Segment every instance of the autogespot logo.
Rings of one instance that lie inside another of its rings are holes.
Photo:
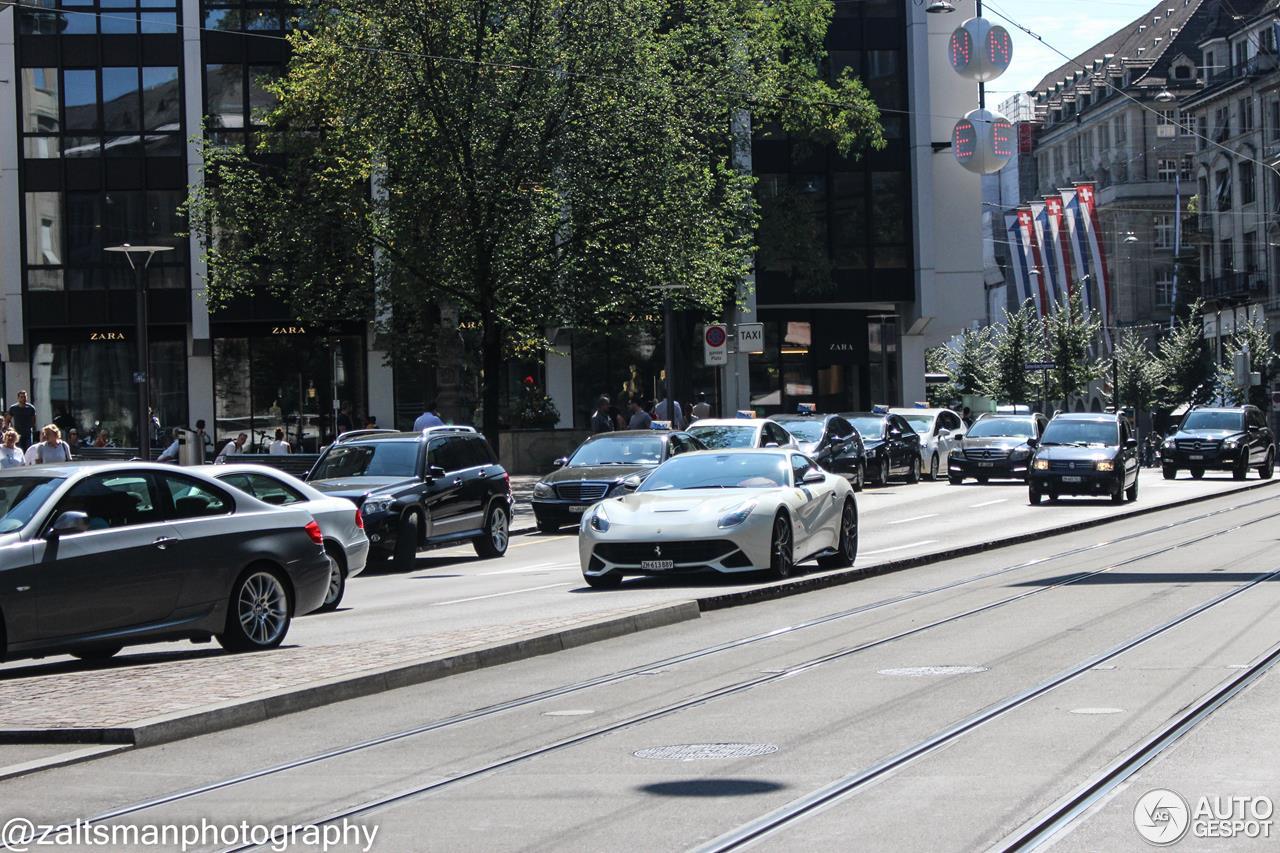
[[[1159,846],[1171,845],[1180,840],[1187,832],[1190,822],[1190,810],[1186,801],[1177,793],[1167,789],[1153,789],[1140,798],[1134,808],[1134,820],[1137,830],[1147,842]]]

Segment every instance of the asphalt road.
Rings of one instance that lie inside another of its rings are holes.
[[[514,537],[506,557],[481,561],[470,544],[422,552],[413,571],[368,573],[351,580],[339,611],[296,619],[286,641],[292,645],[329,644],[422,635],[440,631],[501,625],[531,618],[529,614],[565,616],[635,606],[655,605],[762,586],[759,578],[632,578],[616,591],[593,591],[582,582],[575,530],[568,528],[558,535],[532,534]],[[1210,473],[1198,482],[1185,475],[1175,481],[1164,481],[1158,471],[1144,470],[1138,502],[1117,507],[1106,500],[1064,499],[1057,505],[1030,506],[1025,485],[1010,483],[950,485],[943,481],[869,488],[856,495],[860,516],[860,550],[857,568],[1015,535],[1054,529],[1083,520],[1106,518],[1123,511],[1225,492],[1259,482],[1255,474],[1241,484],[1226,474]],[[143,661],[152,653],[209,649],[184,642],[135,647],[124,654]],[[25,675],[39,674],[42,666],[69,663],[66,657],[1,664],[0,671],[19,670]],[[802,568],[817,573],[815,562]]]
[[[701,619],[228,731],[5,781],[6,813],[41,821],[66,822],[440,720],[431,729],[136,811],[110,823],[309,823],[354,812],[357,824],[378,830],[376,850],[686,850],[708,844],[841,779],[855,778],[950,731],[946,741],[781,825],[756,843],[757,849],[973,850],[991,848],[1275,643],[1280,606],[1279,493],[1266,489],[1121,521],[1093,530],[879,576],[810,594],[705,614]],[[1270,723],[1278,675],[1272,672],[1066,830],[1064,849],[1146,850],[1130,818],[1140,792],[1165,780],[1195,794],[1280,796],[1280,744]],[[632,676],[452,722],[453,715],[633,668]],[[1188,841],[1185,849],[1275,849],[1270,841],[1234,839],[1226,846]],[[984,709],[992,718],[965,729],[955,725]]]

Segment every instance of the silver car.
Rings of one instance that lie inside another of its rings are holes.
[[[365,530],[361,513],[349,500],[327,496],[306,483],[284,472],[265,466],[249,464],[200,465],[195,468],[268,504],[307,510],[318,523],[324,538],[324,546],[330,562],[330,577],[329,590],[320,612],[336,610],[343,597],[347,580],[361,573],[366,567],[370,546]]]

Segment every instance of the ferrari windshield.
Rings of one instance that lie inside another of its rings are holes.
[[[668,461],[651,474],[637,491],[646,492],[686,489],[719,489],[784,487],[789,485],[789,464],[785,455],[768,453],[736,454],[699,453],[679,456]]]
[[[1233,412],[1198,410],[1188,414],[1181,428],[1185,430],[1201,430],[1244,431],[1244,415],[1240,412]]]
[[[757,429],[755,425],[712,425],[700,426],[695,424],[689,428],[688,433],[699,439],[708,449],[749,448],[754,446]]]
[[[1101,421],[1053,420],[1046,429],[1042,441],[1043,446],[1063,445],[1086,446],[1116,446],[1118,442],[1118,427],[1115,422]]]
[[[1035,437],[1035,424],[1034,420],[1027,418],[983,418],[975,423],[968,432],[968,438],[993,437],[1009,437],[1024,438]]]
[[[824,427],[822,421],[806,420],[787,420],[780,423],[799,441],[813,443],[820,441],[823,434]]]
[[[605,436],[588,441],[581,445],[571,458],[567,467],[581,467],[611,465],[655,465],[661,461],[664,437],[659,435],[645,436]]]
[[[0,533],[7,533],[19,530],[27,524],[44,504],[47,498],[64,482],[64,478],[44,477],[14,477],[0,480]]]

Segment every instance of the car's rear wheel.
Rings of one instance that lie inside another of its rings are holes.
[[[1172,480],[1176,479],[1178,467],[1167,464],[1162,464],[1162,470],[1163,478],[1167,480]]]
[[[1205,473],[1205,468],[1189,468],[1190,474],[1194,479],[1202,479]]]
[[[940,464],[938,455],[934,453],[931,458],[930,464],[929,479],[936,482],[939,478],[939,466]]]
[[[1234,467],[1232,473],[1234,480],[1241,481],[1246,480],[1249,470],[1249,453],[1248,448],[1245,448],[1238,462]]]
[[[1258,469],[1259,476],[1264,480],[1269,480],[1274,476],[1275,464],[1274,450],[1269,451],[1263,464]]]
[[[852,500],[846,502],[841,516],[839,534],[836,553],[818,559],[818,563],[821,568],[828,569],[846,568],[853,565],[856,558],[858,546],[858,531],[856,510]]]
[[[278,646],[286,636],[291,620],[291,607],[286,586],[274,569],[252,568],[244,573],[233,586],[229,601],[226,625],[218,640],[225,649],[235,652],[265,650]]]
[[[79,649],[71,651],[71,656],[87,662],[100,662],[108,660],[117,654],[122,650],[123,646],[118,645]]]
[[[855,475],[855,479],[852,485],[855,492],[859,492],[863,490],[866,476],[865,463],[859,461],[856,467]]]
[[[336,546],[326,543],[325,552],[330,564],[330,573],[329,586],[324,603],[318,608],[317,612],[328,612],[337,608],[340,604],[345,593],[346,571],[341,558],[337,552]]]
[[[879,471],[877,477],[878,483],[883,486],[887,486],[890,478],[890,465],[887,457],[881,459],[879,466]]]
[[[494,558],[503,556],[508,548],[510,533],[508,511],[500,502],[494,502],[489,511],[486,521],[483,534],[472,541],[478,555],[482,558]]]
[[[584,575],[584,579],[589,586],[594,589],[617,589],[621,584],[623,579],[620,574],[612,572],[600,575]]]
[[[779,514],[775,519],[771,540],[770,557],[770,575],[775,579],[785,579],[790,577],[794,569],[794,560],[792,530],[790,520],[783,514]]]
[[[420,539],[420,524],[419,517],[416,512],[408,512],[400,520],[397,531],[397,536],[394,553],[392,559],[392,568],[399,572],[406,572],[413,569]]]

